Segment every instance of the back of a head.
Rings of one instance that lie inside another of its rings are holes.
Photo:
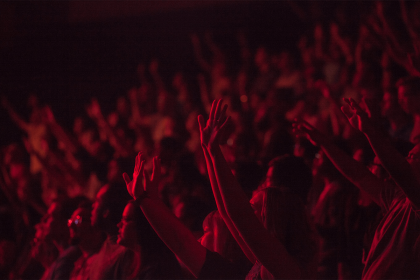
[[[138,242],[142,249],[142,253],[149,254],[155,253],[159,254],[163,251],[167,251],[166,246],[153,229],[144,215],[140,207],[136,204],[135,200],[130,200],[127,204],[133,204],[134,214],[135,227],[137,231]]]
[[[287,251],[293,256],[298,259],[301,264],[307,264],[312,260],[316,252],[316,245],[311,227],[305,210],[305,206],[300,197],[294,193],[283,188],[272,187],[268,187],[261,191],[265,192],[265,197],[263,205],[262,216],[264,226],[270,233],[284,244]]]
[[[182,275],[181,268],[177,259],[173,252],[172,252],[160,238],[149,223],[138,204],[134,200],[130,200],[127,204],[131,204],[135,207],[132,207],[134,216],[135,227],[137,232],[137,241],[141,248],[141,256],[142,260],[141,265],[148,266],[148,265],[161,267],[165,270],[160,272],[162,275],[168,275],[176,279]],[[162,276],[165,280],[167,276]]]
[[[286,188],[290,191],[298,195],[302,200],[305,204],[307,195],[312,183],[312,174],[310,168],[307,166],[302,158],[288,155],[277,157],[270,161],[268,165],[272,170],[270,179],[272,186]]]
[[[107,234],[112,236],[114,235],[116,236],[118,232],[118,228],[117,225],[120,221],[125,207],[127,203],[131,198],[127,191],[126,186],[123,180],[111,181],[108,185],[102,187],[106,189],[101,198],[101,208],[105,211],[107,211],[107,215],[103,221],[103,225],[97,225],[107,232]]]

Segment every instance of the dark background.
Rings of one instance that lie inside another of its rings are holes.
[[[129,88],[138,84],[136,77],[136,68],[139,63],[149,63],[152,58],[158,58],[160,62],[160,73],[168,82],[176,71],[182,70],[192,81],[199,69],[194,60],[190,37],[190,33],[196,33],[202,38],[205,31],[210,30],[214,33],[214,39],[228,55],[230,64],[234,65],[239,58],[236,34],[238,30],[245,31],[252,51],[260,44],[277,51],[286,48],[293,49],[298,38],[310,29],[312,21],[328,20],[335,6],[333,2],[243,1],[68,1],[45,2],[37,1],[25,2],[0,2],[0,94],[6,96],[20,114],[27,118],[28,114],[26,100],[30,93],[35,93],[42,102],[50,105],[58,121],[66,127],[70,129],[74,117],[82,113],[85,105],[93,96],[97,97],[105,112],[115,107],[115,97],[126,93]],[[19,140],[22,134],[11,121],[2,107],[0,111],[1,145]],[[354,8],[356,2],[348,2],[348,9]]]

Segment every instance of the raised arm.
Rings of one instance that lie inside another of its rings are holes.
[[[406,2],[405,0],[399,0],[400,4],[401,16],[412,41],[413,47],[417,55],[419,55],[420,51],[420,40],[419,35],[414,26],[410,20],[407,9]]]
[[[158,197],[158,185],[160,174],[160,163],[156,156],[153,160],[153,173],[150,180],[146,170],[144,171],[144,162],[140,152],[136,158],[135,167],[132,181],[127,173],[122,174],[126,183],[128,192],[139,204],[145,216],[157,234],[168,247],[185,265],[195,277],[198,277],[206,258],[206,250],[196,239],[189,229],[179,221],[179,220],[166,206]],[[144,175],[144,188],[143,185],[143,173]]]
[[[198,38],[197,34],[192,34],[191,36],[191,40],[195,57],[195,58],[202,69],[202,70],[208,72],[206,73],[210,73],[211,69],[211,67],[210,63],[205,60],[203,56],[201,46],[199,36]]]
[[[43,110],[44,110],[45,116],[45,120],[51,131],[57,139],[57,140],[65,145],[66,152],[70,154],[72,154],[76,153],[79,147],[77,146],[79,146],[76,140],[57,122],[53,113],[50,107],[49,106],[45,106]],[[76,160],[73,158],[72,156],[72,160]]]
[[[123,142],[117,134],[109,124],[103,115],[99,104],[96,99],[92,99],[90,104],[87,108],[87,113],[96,123],[98,127],[106,136],[109,143],[120,155],[124,156],[128,156],[132,154],[132,149],[123,143]]]
[[[210,155],[208,151],[208,147],[210,136],[211,131],[215,124],[215,117],[216,101],[213,101],[213,104],[207,124],[201,114],[198,118],[200,131],[200,135],[201,143],[206,162],[207,169],[212,188],[213,193],[216,203],[218,210],[226,225],[229,230],[241,248],[244,253],[251,262],[255,263],[256,259],[252,252],[251,252],[246,244],[235,227],[233,223],[227,214],[219,189],[217,179],[214,170],[212,161]],[[227,105],[225,105],[221,113],[220,119],[221,118],[223,122],[227,121],[225,113],[226,113]]]
[[[374,175],[361,163],[352,158],[352,157],[336,146],[329,138],[322,134],[311,125],[304,121],[294,122],[293,127],[294,133],[298,136],[306,137],[312,144],[320,147],[338,170],[349,180],[360,189],[368,193],[373,200],[379,205],[380,191],[385,183],[379,179]]]
[[[212,122],[214,122],[210,133],[208,150],[212,160],[214,169],[220,192],[227,214],[242,238],[249,249],[257,259],[276,279],[283,278],[291,279],[300,278],[301,272],[300,268],[297,262],[287,251],[282,243],[272,235],[262,224],[254,213],[246,195],[236,180],[229,167],[225,159],[219,146],[220,139],[228,126],[226,126],[227,121],[222,122],[223,118],[221,119],[223,109],[221,100],[217,103],[213,103],[213,107],[216,106],[212,115]]]
[[[382,165],[387,171],[394,181],[404,192],[413,205],[415,205],[417,209],[420,209],[420,183],[416,175],[408,161],[394,148],[389,138],[385,136],[373,126],[367,115],[353,99],[347,99],[348,106],[343,106],[342,110],[346,115],[352,125],[357,128],[362,132],[363,132],[369,141],[372,148],[376,155],[380,160]]]
[[[5,96],[1,96],[1,101],[2,105],[5,109],[14,123],[21,129],[27,132],[29,129],[29,124],[23,120],[23,119],[14,109]]]

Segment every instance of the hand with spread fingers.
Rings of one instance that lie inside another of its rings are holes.
[[[374,131],[374,128],[371,121],[370,120],[367,113],[351,98],[350,99],[346,98],[343,100],[349,105],[342,106],[341,109],[342,111],[345,115],[352,126],[357,129],[364,133],[368,133]]]
[[[303,120],[295,120],[293,124],[293,133],[298,137],[304,137],[308,139],[313,145],[318,146],[319,146],[328,141],[328,138],[311,125],[307,122]]]
[[[127,173],[123,173],[123,177],[127,187],[127,190],[132,197],[136,200],[142,197],[143,193],[144,193],[143,180],[144,166],[145,160],[142,159],[142,156],[141,151],[136,157],[135,162],[135,166],[133,174],[133,179],[132,181]]]
[[[201,144],[211,150],[219,145],[221,136],[224,133],[227,126],[226,125],[230,118],[226,116],[227,105],[223,105],[223,100],[219,99],[218,101],[214,100],[211,109],[209,118],[206,123],[202,115],[198,116],[198,119],[200,131]]]

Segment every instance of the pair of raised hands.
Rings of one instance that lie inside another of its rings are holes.
[[[148,197],[154,198],[158,198],[158,188],[161,172],[160,160],[156,157],[153,158],[153,172],[151,178],[144,168],[145,161],[141,152],[137,156],[135,162],[135,166],[133,174],[133,180],[131,180],[128,174],[124,172],[123,176],[129,193],[136,200],[142,198],[146,193]],[[202,115],[198,116],[201,143],[203,147],[211,150],[219,145],[228,128],[227,124],[230,118],[226,115],[227,105],[223,105],[223,99],[213,101],[209,117],[206,123]],[[352,126],[364,133],[368,133],[375,130],[367,114],[353,99],[346,99],[347,106],[342,106],[341,109]],[[329,140],[306,121],[295,121],[293,125],[293,130],[296,135],[305,137],[315,145],[319,145]]]
[[[375,131],[374,126],[367,113],[351,98],[344,98],[344,101],[348,104],[341,107],[341,111],[345,114],[350,124],[356,129],[366,134],[370,133]],[[312,144],[317,145],[321,145],[329,140],[312,126],[308,123],[302,120],[296,120],[293,124],[293,132],[298,136],[302,136],[307,138]]]

